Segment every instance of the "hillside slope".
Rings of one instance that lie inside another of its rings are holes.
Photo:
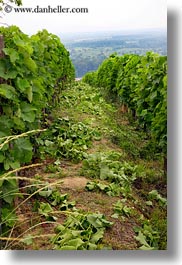
[[[166,226],[166,181],[163,175],[162,159],[156,156],[149,148],[147,135],[136,128],[134,124],[130,124],[128,115],[121,113],[121,109],[105,100],[99,88],[94,88],[81,82],[76,82],[72,87],[62,92],[60,104],[47,119],[49,125],[49,133],[45,132],[38,141],[41,146],[39,152],[43,155],[36,162],[42,162],[37,167],[21,172],[21,176],[30,178],[30,183],[26,180],[21,191],[23,195],[16,200],[16,212],[19,219],[11,232],[9,239],[5,239],[5,249],[26,249],[93,250],[97,249],[132,250],[140,248],[145,250],[166,249]]]

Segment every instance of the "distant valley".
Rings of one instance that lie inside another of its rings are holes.
[[[78,33],[60,36],[61,40],[69,51],[71,58],[76,70],[76,77],[82,77],[87,72],[96,70],[103,60],[110,56],[111,54],[116,53],[119,55],[127,54],[139,54],[143,55],[148,51],[152,51],[159,54],[163,55],[167,55],[167,36],[166,32],[158,30],[152,30],[150,31],[141,31],[129,33],[123,32],[88,33]]]

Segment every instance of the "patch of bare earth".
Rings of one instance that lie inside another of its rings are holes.
[[[87,178],[83,177],[67,177],[63,179],[62,188],[65,188],[63,187],[70,189],[84,189],[84,188],[89,180]]]
[[[53,173],[51,177],[49,173],[45,173],[45,167],[41,167],[35,171],[29,171],[29,176],[37,174],[41,177],[43,181],[50,183],[54,185],[60,179],[61,183],[56,186],[62,194],[67,193],[69,197],[69,201],[76,201],[76,208],[86,212],[92,212],[104,214],[108,220],[113,222],[112,228],[107,229],[104,235],[103,241],[104,245],[110,246],[115,250],[128,250],[137,248],[137,244],[134,238],[134,234],[133,227],[136,225],[134,219],[130,218],[120,219],[115,219],[111,217],[114,213],[113,209],[113,205],[118,200],[122,198],[118,197],[111,197],[101,192],[92,192],[86,191],[85,186],[90,179],[79,175],[80,170],[82,166],[82,162],[75,164],[69,161],[62,160],[60,167],[62,171],[62,177],[58,179],[59,172]],[[14,244],[14,249],[37,250],[46,250],[55,248],[50,241],[51,235],[53,235],[56,224],[50,224],[43,222],[45,221],[40,215],[32,211],[37,200],[33,198],[22,204],[22,206],[18,208],[17,212],[19,223],[16,233],[22,237],[29,234],[34,237],[33,244],[27,245],[20,243]],[[112,150],[117,151],[122,151],[108,140],[103,138],[101,141],[94,141],[92,147],[89,151],[89,153],[94,153],[100,151],[108,151]],[[57,223],[63,223],[65,219],[64,213],[57,216]],[[20,200],[16,203],[21,203],[21,198]]]

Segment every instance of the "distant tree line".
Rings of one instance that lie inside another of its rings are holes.
[[[98,40],[85,40],[77,42],[73,42],[66,45],[70,53],[70,56],[75,67],[77,77],[81,77],[85,75],[88,71],[95,71],[102,62],[108,57],[115,52],[119,55],[129,54],[133,54],[144,55],[147,51],[152,51],[161,55],[167,55],[167,41],[164,35],[160,36],[156,35],[152,36],[138,35],[130,35],[128,36],[114,36],[108,39]]]

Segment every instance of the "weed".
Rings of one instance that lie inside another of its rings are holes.
[[[129,207],[128,206],[123,204],[123,201],[119,200],[113,205],[114,209],[114,213],[111,217],[115,218],[119,218],[119,216],[123,217],[121,218],[124,219],[124,216],[129,217],[133,215],[133,208]]]
[[[111,226],[113,224],[106,220],[104,214],[89,213],[85,214],[77,212],[72,212],[68,217],[64,223],[64,225],[58,225],[55,230],[57,235],[53,237],[52,241],[55,245],[55,249],[60,250],[92,250],[103,249],[102,245],[99,244],[104,236],[104,232],[106,228]]]
[[[85,157],[86,157],[86,152],[91,145],[92,140],[98,140],[98,132],[81,122],[74,122],[68,118],[59,118],[54,121],[47,131],[41,135],[41,137],[36,140],[39,145],[39,152],[43,159],[47,155],[56,158],[60,157],[70,159],[74,161],[79,161]]]
[[[158,192],[157,190],[154,190],[150,191],[148,196],[149,198],[149,199],[158,201],[159,205],[162,206],[166,206],[167,204],[167,199],[162,197]]]
[[[91,182],[86,185],[87,190],[93,190],[98,189],[103,191],[107,193],[108,195],[117,196],[121,193],[126,196],[126,194],[130,194],[131,190],[131,185],[138,175],[140,171],[138,171],[138,167],[130,164],[126,162],[119,161],[121,154],[116,152],[109,152],[105,153],[97,153],[89,155],[83,162],[82,174],[83,174],[92,178],[96,178],[101,180],[105,180],[111,183],[105,184],[95,182]]]

